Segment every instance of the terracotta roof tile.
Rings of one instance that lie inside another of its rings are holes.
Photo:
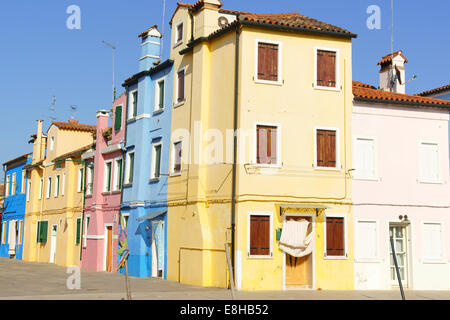
[[[450,90],[450,84],[449,84],[437,88],[422,92],[417,94],[419,96],[427,96],[437,94],[445,91]]]
[[[355,100],[370,101],[381,103],[390,103],[410,105],[427,106],[445,108],[450,108],[450,101],[425,97],[422,97],[415,95],[396,93],[375,89],[370,85],[364,84],[358,81],[353,81],[353,93]]]
[[[84,152],[89,150],[95,145],[92,143],[86,146],[75,150],[57,157],[55,160],[56,161],[60,161],[69,158],[71,158],[79,156]]]
[[[381,65],[390,64],[392,60],[392,57],[394,57],[394,58],[399,55],[405,60],[405,63],[408,63],[408,61],[404,55],[403,54],[401,50],[394,52],[393,54],[391,53],[387,55],[384,56],[377,64],[377,65]]]
[[[30,153],[25,154],[13,159],[8,161],[4,163],[2,164],[6,166],[8,166],[6,165],[12,164],[20,160],[25,161],[27,161],[27,159],[31,154],[32,156],[32,152]]]
[[[56,126],[60,129],[67,130],[90,132],[95,132],[96,130],[96,126],[94,125],[81,124],[76,120],[69,120],[69,122],[52,122],[52,124]]]
[[[151,27],[146,30],[138,35],[138,37],[142,37],[147,34],[147,33],[153,29],[157,29],[158,27],[159,26],[155,25]]]

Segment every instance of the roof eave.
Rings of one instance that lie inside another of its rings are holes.
[[[370,98],[358,97],[354,97],[354,101],[368,102],[384,104],[408,105],[410,106],[421,107],[434,108],[442,110],[443,109],[450,110],[450,105],[440,105],[428,103],[424,103],[408,101],[398,101],[394,100],[378,99]]]
[[[173,65],[174,61],[175,60],[168,59],[156,66],[151,68],[152,69],[142,71],[132,76],[132,79],[126,81],[125,80],[121,87],[127,87],[132,85],[138,82],[141,77],[154,74],[160,71],[169,66]]]

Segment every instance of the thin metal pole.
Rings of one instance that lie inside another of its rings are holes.
[[[233,268],[230,256],[229,247],[228,243],[225,243],[226,258],[227,260],[228,267],[230,278],[230,284],[232,297],[232,301],[236,299],[235,292],[234,283],[234,279]]]
[[[113,104],[116,99],[115,79],[115,49],[114,47],[112,54],[112,71],[113,73],[112,78],[113,96]]]
[[[130,288],[129,282],[128,271],[127,261],[125,261],[125,274],[126,286],[127,300],[132,300],[132,298]]]
[[[392,250],[394,263],[396,271],[398,281],[400,288],[402,299],[402,300],[406,300],[403,288],[399,270],[397,261],[396,256],[393,237],[390,237],[391,246]]]

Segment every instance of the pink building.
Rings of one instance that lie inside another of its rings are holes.
[[[355,81],[353,86],[354,104],[352,120],[352,131],[353,179],[352,188],[353,210],[355,233],[355,289],[370,290],[384,290],[398,287],[398,282],[394,266],[389,237],[393,236],[403,287],[420,290],[450,289],[450,199],[449,164],[449,119],[450,101],[428,98],[405,94],[405,70],[404,65],[407,61],[401,52],[396,52],[393,61],[390,55],[385,57],[380,62],[380,89]]]
[[[86,164],[85,184],[85,203],[82,258],[81,267],[85,269],[97,271],[117,272],[118,258],[118,232],[124,162],[123,155],[123,149],[125,138],[126,114],[127,99],[125,92],[114,102],[111,116],[113,125],[109,126],[110,113],[106,110],[97,111],[97,127],[95,149],[87,151],[82,157]]]

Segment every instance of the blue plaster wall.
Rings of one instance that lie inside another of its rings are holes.
[[[121,207],[121,213],[129,213],[127,229],[128,241],[128,246],[130,250],[130,255],[128,259],[128,271],[130,276],[139,277],[152,277],[152,225],[150,219],[139,223],[136,219],[156,211],[167,211],[167,186],[168,180],[172,110],[173,64],[153,74],[143,76],[139,79],[138,83],[127,88],[128,92],[138,89],[137,117],[144,114],[151,117],[144,117],[138,120],[131,120],[127,122],[126,142],[126,150],[135,152],[134,174],[132,186],[123,186],[123,201]],[[161,166],[161,176],[159,181],[150,181],[150,174],[152,155],[152,143],[162,141]],[[165,103],[164,112],[154,113],[155,105],[156,81],[165,77]],[[164,279],[167,279],[167,213],[153,220],[163,220],[165,228],[164,233]],[[123,273],[124,267],[118,272]]]
[[[5,233],[5,241],[4,245],[0,240],[0,256],[10,258],[8,241],[9,233],[9,224],[11,220],[17,220],[17,226],[21,220],[22,222],[22,235],[24,235],[24,231],[25,225],[24,220],[26,205],[27,179],[25,175],[25,181],[22,181],[22,172],[25,165],[31,163],[32,159],[32,155],[29,155],[27,161],[20,162],[7,167],[5,176],[9,176],[11,177],[9,189],[9,195],[5,200],[2,224],[3,229],[3,222],[6,222],[6,228],[2,230],[2,234]],[[18,244],[19,231],[16,240],[16,252],[15,259],[22,259],[23,247],[23,243],[28,239],[22,238],[22,244]],[[15,195],[11,196],[12,184],[12,175],[16,172],[16,186]],[[25,193],[21,193],[23,182],[25,185]]]

